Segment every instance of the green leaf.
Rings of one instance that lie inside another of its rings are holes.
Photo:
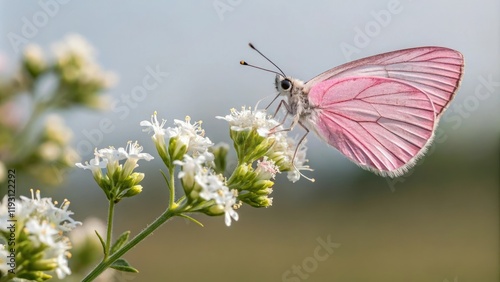
[[[169,182],[168,178],[165,173],[161,170],[160,171],[160,172],[162,175],[167,185],[169,190],[171,190],[170,182]]]
[[[121,271],[127,272],[138,273],[139,271],[135,268],[129,265],[129,264],[125,259],[121,258],[119,259],[117,259],[114,263],[109,266],[112,268]]]
[[[111,254],[115,253],[118,250],[127,242],[130,234],[130,231],[124,231],[126,232],[122,233],[112,246],[111,249]]]
[[[185,214],[179,214],[178,216],[185,218],[192,221],[193,222],[197,224],[202,227],[204,227],[204,225],[202,223],[195,219]]]
[[[99,239],[101,243],[103,249],[103,253],[104,255],[106,251],[104,250],[106,250],[105,243],[103,239],[99,233],[98,233],[96,229],[95,232]]]

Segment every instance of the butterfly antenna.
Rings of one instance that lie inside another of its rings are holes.
[[[249,43],[249,46],[254,50],[257,52],[268,61],[278,69],[284,77],[286,77],[285,73],[272,61],[268,58],[262,53],[251,43]]]
[[[279,73],[275,71],[267,69],[253,65],[249,64],[246,62],[242,60],[241,62],[240,60],[240,65],[242,65],[251,67],[265,71],[273,73],[282,76],[280,75],[285,75],[280,73]]]

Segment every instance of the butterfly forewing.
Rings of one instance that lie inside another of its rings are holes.
[[[425,151],[432,138],[436,120],[435,109],[429,95],[417,88],[397,80],[379,77],[367,77],[360,76],[352,77],[331,79],[317,83],[310,91],[308,97],[312,111],[310,117],[304,120],[321,138],[359,165],[385,176],[397,176],[406,172]]]
[[[321,74],[312,79],[305,84],[305,92],[309,91],[317,84],[323,81],[335,78],[362,76],[372,76],[390,78],[406,83],[418,89],[427,94],[434,106],[437,118],[440,116],[449,103],[458,87],[462,75],[464,63],[462,54],[454,50],[441,47],[419,47],[391,52],[361,59],[336,67]]]

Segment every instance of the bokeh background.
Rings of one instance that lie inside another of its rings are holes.
[[[360,0],[354,1],[271,1],[227,0],[142,2],[124,1],[40,1],[26,2],[0,1],[0,51],[5,59],[1,71],[6,74],[16,69],[20,56],[6,34],[12,32],[21,35],[25,19],[32,21],[35,14],[46,9],[46,3],[56,3],[48,20],[28,41],[45,47],[71,33],[82,34],[98,51],[98,60],[103,67],[118,74],[120,82],[108,92],[117,105],[123,106],[134,87],[141,84],[149,66],[170,74],[142,100],[128,104],[128,114],[118,111],[96,112],[81,110],[61,113],[75,133],[74,142],[76,147],[89,138],[83,133],[99,128],[99,121],[106,117],[113,121],[114,131],[102,135],[96,147],[124,146],[127,140],[138,140],[155,156],[150,137],[140,131],[139,122],[149,118],[154,111],[170,122],[188,115],[195,120],[202,120],[208,136],[215,142],[230,142],[226,123],[214,117],[227,114],[232,107],[254,106],[258,100],[275,94],[272,74],[239,66],[241,58],[260,66],[272,67],[246,45],[251,41],[288,74],[306,80],[327,69],[354,59],[398,49],[428,45],[446,46],[463,52],[466,62],[465,72],[459,92],[439,124],[439,134],[426,157],[406,176],[392,180],[379,177],[360,169],[314,137],[309,138],[309,157],[315,184],[304,180],[291,184],[283,174],[275,187],[273,207],[266,209],[239,209],[240,221],[227,228],[221,218],[195,217],[205,224],[204,229],[181,219],[173,219],[126,256],[127,260],[141,271],[138,275],[116,274],[116,281],[471,281],[499,281],[499,148],[500,40],[500,4],[497,0],[463,1]],[[161,213],[167,202],[167,191],[160,174],[161,162],[157,159],[140,167],[146,174],[143,194],[120,203],[116,212],[117,231],[131,230],[134,235]],[[91,216],[106,218],[106,200],[88,172],[74,169],[60,187],[52,187],[18,176],[18,194],[26,194],[29,188],[40,188],[43,194],[57,199],[70,198],[77,220]],[[320,244],[318,240],[335,242],[337,247],[324,261],[314,260],[314,251]],[[80,147],[81,158],[90,160],[91,154]],[[303,275],[293,274],[294,266],[302,267]]]

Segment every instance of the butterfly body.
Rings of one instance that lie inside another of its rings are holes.
[[[331,69],[306,82],[294,78],[277,75],[275,82],[278,94],[287,97],[287,102],[282,102],[289,113],[293,116],[292,127],[297,124],[304,126],[307,130],[311,129],[324,141],[337,149],[351,160],[360,166],[381,175],[394,177],[406,173],[426,151],[432,140],[440,117],[456,93],[463,72],[463,56],[458,52],[444,47],[420,47],[391,52],[362,59]]]
[[[304,82],[298,79],[290,77],[285,77],[278,75],[276,77],[275,84],[276,88],[279,93],[279,95],[287,97],[288,102],[286,105],[288,112],[294,117],[293,126],[300,120],[307,120],[307,117],[311,114],[313,110],[309,104],[308,93],[304,91]]]

